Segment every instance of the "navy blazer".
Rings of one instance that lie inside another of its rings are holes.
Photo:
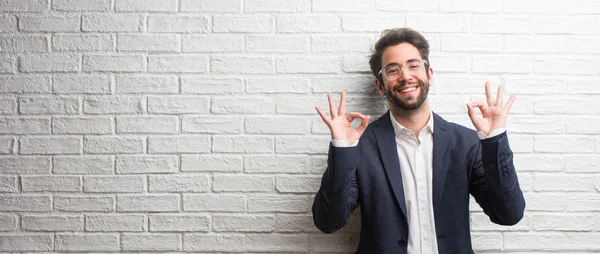
[[[315,224],[322,232],[333,233],[345,225],[354,209],[360,205],[361,233],[357,253],[407,253],[408,228],[404,193],[394,132],[389,111],[369,125],[355,147],[338,148],[330,145],[327,168],[324,173],[320,188],[314,199],[312,210]],[[475,131],[446,121],[434,113],[433,145],[433,204],[436,233],[439,253],[473,253],[471,242],[469,222],[469,192],[493,222],[502,225],[513,225],[520,221],[523,216],[525,203],[513,164],[513,154],[509,146],[506,133],[481,141]]]

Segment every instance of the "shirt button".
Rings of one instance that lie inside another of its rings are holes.
[[[398,241],[399,246],[403,247],[406,246],[407,242],[405,239],[402,239]]]

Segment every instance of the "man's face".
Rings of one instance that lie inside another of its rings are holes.
[[[383,53],[382,58],[382,69],[388,67],[399,66],[400,68],[396,68],[396,72],[388,72],[388,77],[393,77],[389,79],[382,75],[383,83],[383,87],[378,87],[381,95],[385,95],[387,100],[399,109],[406,110],[412,110],[417,109],[426,101],[429,90],[430,83],[433,72],[424,62],[420,62],[420,67],[414,67],[419,65],[418,62],[422,60],[420,53],[412,44],[406,43],[402,43],[397,45],[386,48]]]

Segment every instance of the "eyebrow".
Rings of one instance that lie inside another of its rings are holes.
[[[422,60],[423,59],[413,58],[415,59],[410,59],[406,61],[407,64],[413,62],[414,62]],[[399,66],[401,65],[395,62],[391,62],[393,63],[390,63],[382,68],[380,69],[384,69],[388,67],[389,66],[395,65]]]

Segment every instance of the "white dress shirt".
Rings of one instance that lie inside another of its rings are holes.
[[[390,117],[394,131],[401,174],[409,229],[407,249],[407,253],[413,254],[420,253],[428,253],[437,254],[438,250],[433,207],[433,135],[434,126],[433,113],[430,111],[430,117],[427,124],[419,133],[418,137],[408,129],[399,124],[392,115]],[[343,140],[332,140],[332,145],[336,147],[347,147],[358,145],[358,140],[352,144],[348,144]],[[494,129],[489,137],[478,131],[479,139],[489,138],[503,133],[505,128]]]

